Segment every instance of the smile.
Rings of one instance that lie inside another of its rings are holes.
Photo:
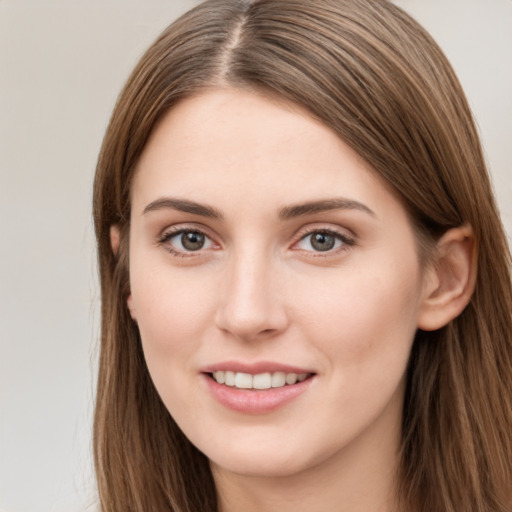
[[[236,372],[232,370],[218,370],[213,368],[209,371],[202,373],[204,380],[212,397],[223,406],[239,413],[248,414],[267,414],[279,409],[307,392],[317,381],[317,373],[291,372],[291,368],[286,371],[279,369],[264,372],[262,368],[257,370],[253,369],[254,373],[244,372]]]
[[[305,380],[313,374],[307,373],[287,373],[279,371],[254,374],[230,371],[216,371],[210,374],[214,380],[219,384],[240,389],[249,389],[262,390],[274,388],[279,388],[292,385]]]

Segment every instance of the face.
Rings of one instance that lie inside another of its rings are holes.
[[[403,397],[404,375],[422,304],[423,281],[413,232],[405,210],[393,193],[362,159],[328,129],[295,106],[248,92],[225,89],[212,91],[181,102],[167,114],[154,131],[140,159],[133,184],[130,235],[130,311],[139,328],[148,368],[164,404],[189,439],[220,469],[246,475],[287,475],[335,462],[341,465],[362,456],[386,457],[397,449]]]

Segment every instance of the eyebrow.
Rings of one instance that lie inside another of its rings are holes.
[[[347,210],[356,210],[361,211],[375,217],[375,213],[368,207],[362,203],[357,201],[345,198],[331,198],[329,199],[319,200],[285,207],[280,210],[279,214],[279,218],[285,220],[302,216],[314,214],[336,209]]]
[[[148,204],[144,209],[143,214],[163,209],[172,209],[183,212],[210,218],[217,219],[222,219],[222,214],[217,210],[211,206],[205,205],[192,201],[184,199],[169,197],[162,197]]]
[[[375,213],[367,206],[357,201],[345,198],[331,198],[327,199],[319,200],[283,207],[279,212],[278,217],[282,220],[288,220],[294,218],[338,209],[347,210],[358,210],[375,217]],[[143,214],[163,209],[170,209],[201,216],[220,220],[224,217],[218,210],[210,206],[184,199],[169,197],[162,197],[148,204],[143,210]]]

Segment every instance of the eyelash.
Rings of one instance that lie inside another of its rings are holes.
[[[350,247],[354,246],[356,242],[354,238],[333,229],[323,228],[310,228],[304,232],[301,233],[298,241],[293,244],[293,248],[312,235],[317,234],[331,236],[337,241],[341,242],[342,246],[335,248],[329,249],[325,251],[318,251],[312,250],[303,252],[311,253],[307,256],[317,258],[326,258],[340,253],[349,250]]]
[[[213,242],[211,237],[204,231],[195,227],[181,227],[177,228],[171,228],[167,231],[163,233],[161,237],[158,240],[158,244],[162,246],[175,257],[184,258],[189,257],[193,257],[198,255],[202,252],[202,248],[196,251],[183,251],[177,250],[170,244],[170,240],[175,237],[186,233],[202,235],[207,239]]]
[[[294,248],[308,237],[317,234],[331,236],[337,241],[342,243],[341,247],[334,248],[323,251],[307,250],[302,251],[306,253],[310,253],[308,257],[328,257],[345,251],[356,244],[355,239],[332,229],[320,228],[311,228],[299,234],[299,238],[292,246],[292,250],[302,250]],[[186,233],[202,235],[213,244],[216,244],[209,235],[203,230],[193,227],[180,227],[178,228],[173,228],[163,233],[158,240],[158,244],[162,246],[175,257],[183,258],[199,256],[203,252],[203,248],[193,251],[183,251],[175,249],[169,241],[173,238]]]

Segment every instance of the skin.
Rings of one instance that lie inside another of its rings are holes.
[[[374,170],[331,131],[296,106],[253,93],[228,88],[209,91],[178,104],[160,121],[141,156],[133,184],[130,235],[130,311],[139,328],[148,368],[163,402],[190,440],[210,459],[223,511],[333,511],[383,511],[392,510],[406,367],[416,328],[428,319],[431,293],[440,281],[420,267],[413,229],[400,201]],[[223,406],[210,394],[202,368],[223,361],[259,362],[268,361],[289,364],[315,372],[306,391],[285,405],[265,414],[246,414]],[[332,198],[350,199],[349,208],[337,208],[282,218],[283,208]],[[217,218],[180,210],[160,200],[169,197],[206,205],[219,214]],[[202,250],[185,251],[179,231],[200,230],[207,236]],[[311,231],[335,232],[336,245],[331,251],[317,251],[311,242]]]

